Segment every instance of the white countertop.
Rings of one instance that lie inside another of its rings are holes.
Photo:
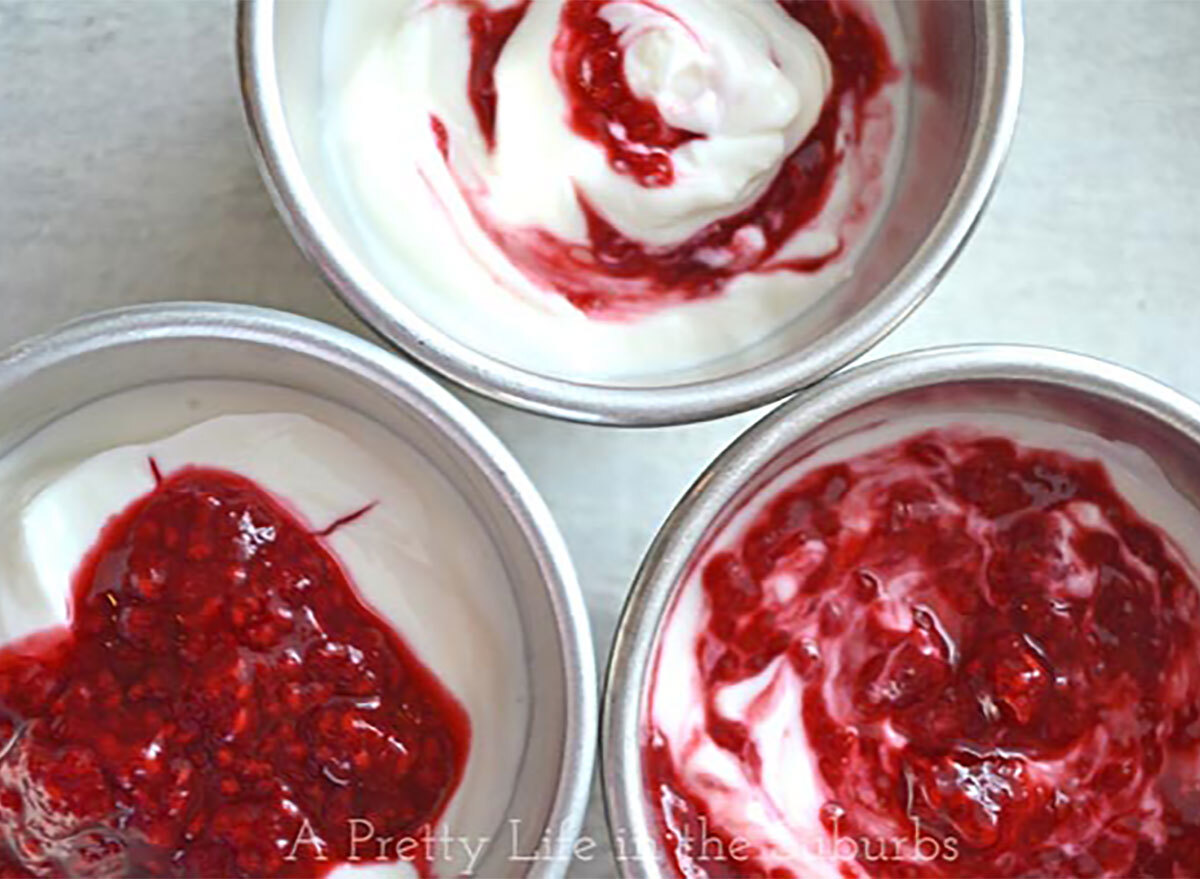
[[[125,0],[0,2],[0,347],[99,308],[164,299],[242,300],[292,310],[362,331],[293,247],[261,184],[244,135],[233,57],[232,7],[217,0]],[[931,345],[970,341],[1029,342],[1080,350],[1135,367],[1200,399],[1200,51],[1200,1],[1035,0],[1028,5],[1025,90],[1016,140],[994,199],[966,250],[934,296],[870,357]],[[593,620],[599,657],[604,657],[629,580],[660,520],[706,462],[754,419],[748,415],[693,427],[634,432],[583,427],[550,421],[472,398],[468,402],[507,441],[547,498],[573,550]],[[575,869],[576,877],[612,876],[608,860],[598,858]],[[594,806],[586,832],[604,842],[602,815]]]

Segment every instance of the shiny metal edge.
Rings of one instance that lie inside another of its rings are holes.
[[[559,838],[574,839],[582,829],[594,768],[598,704],[595,659],[590,624],[580,585],[564,538],[538,490],[503,443],[473,412],[427,374],[373,344],[350,333],[315,320],[263,307],[224,303],[182,302],[125,307],[78,319],[16,345],[0,355],[0,393],[31,374],[89,352],[159,339],[237,339],[270,348],[280,348],[318,360],[378,386],[452,444],[485,478],[519,528],[542,573],[561,638],[567,691],[565,735],[561,772],[546,827]],[[531,865],[525,875],[531,879],[559,879],[565,872],[565,863],[545,861]]]
[[[1200,448],[1200,403],[1141,373],[1089,356],[1055,349],[1015,345],[967,345],[929,349],[897,355],[854,368],[790,399],[745,431],[712,462],[671,511],[645,555],[621,613],[607,665],[602,701],[600,753],[602,790],[610,834],[652,843],[659,860],[657,820],[647,809],[641,769],[641,713],[657,636],[674,593],[709,525],[724,511],[744,484],[803,437],[838,415],[900,392],[942,384],[1008,380],[1068,388],[1144,414],[1178,432]],[[618,863],[619,874],[626,879],[661,879],[675,875],[662,861]]]
[[[981,90],[979,118],[963,173],[928,238],[872,304],[829,336],[820,352],[764,365],[733,376],[674,387],[610,387],[555,379],[514,367],[464,346],[416,314],[367,271],[329,222],[307,181],[290,141],[277,87],[273,35],[275,0],[238,0],[236,26],[238,67],[247,127],[260,170],[278,210],[301,250],[345,303],[385,340],[425,366],[475,392],[515,407],[556,418],[610,426],[653,427],[709,420],[762,406],[826,378],[885,338],[926,299],[966,244],[994,188],[1015,130],[1023,73],[1023,20],[1021,0],[978,0],[988,55],[979,63],[988,76]]]

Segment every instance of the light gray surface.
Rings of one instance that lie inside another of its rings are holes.
[[[359,329],[294,250],[259,181],[243,133],[232,57],[232,8],[216,0],[67,3],[0,3],[0,347],[100,307],[167,298],[239,299],[280,307]],[[935,296],[872,356],[936,344],[967,341],[1022,341],[1077,349],[1133,366],[1200,398],[1200,53],[1200,2],[1133,2],[1036,0],[1027,8],[1027,71],[1022,115],[1008,167],[972,242]],[[473,399],[469,401],[510,445],[543,492],[567,536],[586,591],[602,658],[634,567],[659,522],[706,461],[752,419],[745,415],[705,425],[634,433],[554,423]],[[580,878],[611,875],[608,865],[598,858],[575,871]],[[601,815],[595,809],[588,832],[603,840]]]

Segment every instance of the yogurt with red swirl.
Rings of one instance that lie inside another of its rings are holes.
[[[886,203],[903,138],[904,50],[893,5],[843,0],[595,0],[403,0],[330,5],[325,33],[326,151],[372,261],[410,307],[468,345],[519,366],[568,376],[617,377],[696,367],[752,345],[794,318],[847,275]]]
[[[908,420],[834,442],[775,477],[719,528],[679,589],[657,647],[644,734],[643,768],[663,847],[682,877],[1042,876],[1190,876],[1200,874],[1200,595],[1194,563],[1183,550],[1200,540],[1197,513],[1142,452],[1074,430],[1029,419],[974,417]]]

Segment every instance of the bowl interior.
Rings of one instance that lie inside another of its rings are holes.
[[[572,772],[588,772],[591,728],[579,729],[579,693],[594,686],[588,670],[576,679],[575,653],[582,648],[590,662],[591,645],[567,643],[561,609],[547,586],[545,547],[532,545],[518,511],[498,492],[495,479],[506,480],[508,474],[487,474],[458,435],[450,418],[397,379],[388,387],[301,349],[308,343],[272,343],[232,330],[226,335],[182,332],[176,337],[147,336],[114,340],[70,334],[18,350],[0,364],[0,455],[61,415],[110,394],[151,383],[196,379],[250,380],[285,387],[334,401],[365,415],[410,444],[459,491],[481,521],[501,556],[519,617],[531,699],[526,749],[513,791],[496,791],[496,798],[510,796],[506,817],[520,822],[521,835],[517,853],[533,851],[547,823],[568,820],[573,788],[588,782],[569,779]],[[515,859],[508,826],[494,828],[493,843],[478,863],[479,874],[499,877],[541,875]]]
[[[1007,49],[996,45],[1006,8],[988,3],[947,3],[899,0],[900,17],[910,57],[911,81],[907,128],[894,195],[873,238],[861,253],[851,276],[761,343],[708,364],[683,371],[640,375],[607,384],[577,382],[567,375],[538,374],[538,378],[592,387],[675,389],[789,365],[797,371],[797,385],[817,379],[867,347],[919,302],[952,254],[934,240],[939,233],[964,232],[981,205],[976,192],[958,191],[982,144],[1005,137],[985,116],[994,109]],[[405,287],[416,282],[397,264],[382,265],[352,217],[352,204],[334,176],[323,141],[322,37],[326,0],[296,0],[284,3],[261,0],[251,13],[270,25],[269,41],[261,41],[256,71],[266,100],[280,102],[284,130],[266,132],[294,171],[275,181],[286,203],[299,204],[307,217],[290,219],[302,243],[352,305],[385,336],[417,356],[443,365],[467,357],[472,375],[455,375],[461,380],[478,381],[478,373],[501,371],[510,377],[533,374],[462,346],[426,317],[412,310],[419,297],[405,297]],[[981,179],[967,189],[989,184]]]

